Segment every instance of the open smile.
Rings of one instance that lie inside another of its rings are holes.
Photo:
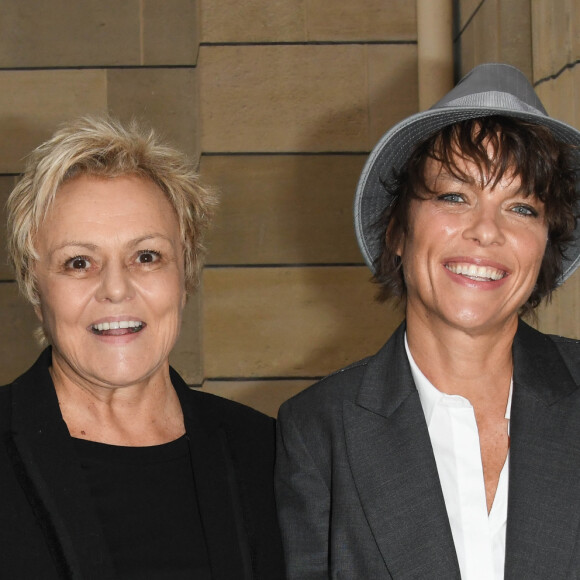
[[[122,321],[117,321],[105,322],[91,325],[91,331],[97,335],[108,336],[120,336],[128,334],[133,334],[141,331],[146,326],[143,321],[135,320],[126,320]]]
[[[455,274],[463,276],[477,282],[487,282],[500,280],[508,275],[506,271],[488,266],[483,266],[467,263],[457,263],[453,262],[444,265],[448,270]]]

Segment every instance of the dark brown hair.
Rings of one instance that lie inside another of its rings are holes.
[[[534,196],[544,203],[546,221],[548,226],[548,240],[546,250],[535,287],[520,314],[530,313],[545,298],[549,299],[562,273],[562,258],[568,243],[572,240],[576,222],[575,207],[578,197],[572,147],[557,140],[547,127],[508,117],[490,116],[460,122],[446,127],[417,146],[402,169],[383,185],[393,197],[393,203],[384,210],[375,227],[381,243],[381,254],[377,260],[374,281],[381,286],[377,298],[382,301],[392,297],[405,298],[406,290],[401,261],[395,250],[409,233],[409,210],[412,199],[424,198],[432,193],[426,183],[425,166],[429,158],[439,161],[450,174],[463,181],[470,181],[471,177],[457,164],[457,159],[467,160],[475,164],[479,170],[482,182],[489,182],[492,187],[498,184],[504,176],[520,178],[522,190],[526,196]],[[488,154],[490,145],[495,154],[490,158]]]

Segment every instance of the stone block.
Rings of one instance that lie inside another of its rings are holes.
[[[351,0],[308,0],[307,4],[308,14],[308,40],[353,41],[390,41],[417,40],[416,21],[416,2],[406,0],[366,0],[355,2]]]
[[[500,19],[498,13],[496,0],[489,0],[483,3],[470,24],[467,30],[471,29],[475,46],[475,56],[476,64],[487,62],[497,62],[501,60],[501,49],[499,42]]]
[[[181,332],[178,340],[170,356],[170,363],[180,374],[185,381],[191,385],[200,385],[203,380],[203,364],[201,347],[202,343],[201,335],[202,333],[201,323],[202,319],[202,301],[201,292],[199,291],[189,297],[183,315]]]
[[[518,68],[531,80],[533,75],[532,48],[532,21],[531,8],[534,3],[529,0],[512,0],[508,3],[500,1],[498,5],[499,11],[500,25],[498,35],[499,39],[500,53],[499,61],[508,63]]]
[[[135,68],[137,69],[107,70],[109,111],[115,116],[125,121],[135,118],[154,128],[167,140],[195,160],[199,159],[199,114],[197,72],[195,68]]]
[[[385,342],[402,318],[400,312],[385,304],[379,304],[373,300],[376,289],[369,281],[370,274],[366,267],[241,268],[207,268],[204,275],[204,357],[206,378],[229,377],[250,379],[255,378],[289,377],[306,379],[324,375],[374,352]]]
[[[206,0],[202,3],[202,26],[203,42],[212,43],[236,42],[240,43],[263,42],[371,41],[416,40],[416,20],[415,3],[404,0],[391,0],[387,3],[382,0],[366,0],[355,2],[347,0],[294,0],[283,2],[268,0],[223,0],[219,3]]]
[[[37,357],[41,350],[33,336],[33,331],[40,325],[32,307],[19,295],[16,283],[0,283],[0,321],[0,359],[2,363],[0,367],[0,384],[5,384],[11,382],[30,367]]]
[[[0,176],[0,280],[13,280],[15,276],[13,270],[8,264],[8,258],[6,246],[6,202],[11,191],[16,184],[16,178],[12,176]]]
[[[202,42],[211,43],[238,42],[294,42],[307,40],[307,14],[306,10],[307,0],[292,0],[284,1],[262,0],[221,0],[217,3],[213,0],[201,0],[201,26]]]
[[[454,42],[454,49],[459,52],[459,70],[457,74],[460,78],[464,75],[478,64],[476,60],[477,56],[475,42],[475,35],[473,27],[467,27]]]
[[[229,381],[211,380],[204,383],[202,390],[244,404],[272,417],[276,417],[281,404],[288,399],[311,385],[313,381],[307,380],[274,380],[252,381]]]
[[[481,0],[459,0],[455,2],[456,8],[459,14],[459,20],[460,28],[463,29],[467,25],[469,25],[469,20],[474,18],[481,6],[485,3],[495,3],[496,0],[484,0],[484,2]]]
[[[3,89],[0,93],[0,132],[2,136],[0,143],[0,173],[20,173],[23,169],[23,159],[31,150],[50,137],[57,127],[63,122],[82,115],[106,112],[107,105],[106,86],[106,73],[102,70],[25,70],[23,71],[0,71],[0,83]]]
[[[136,65],[141,64],[140,0],[85,0],[81,3],[62,0],[39,1],[33,0],[3,0],[0,24],[0,67],[54,67]]]
[[[466,27],[462,10],[461,17],[464,28],[459,41],[461,49],[461,76],[465,74],[475,66],[485,62],[503,62],[518,67],[531,81],[532,71],[531,8],[529,0],[512,0],[508,3],[502,3],[497,0],[488,0],[478,5],[477,10],[472,13],[473,18]]]
[[[224,46],[202,47],[200,54],[200,76],[203,150],[211,152],[285,152],[368,151],[376,139],[369,126],[374,126],[370,116],[379,114],[368,104],[377,85],[394,90],[394,96],[381,91],[381,115],[385,118],[383,124],[389,126],[416,108],[416,89],[408,85],[398,86],[388,79],[391,70],[399,71],[398,60],[402,58],[416,70],[413,60],[417,48],[413,45],[365,46],[361,45],[286,45],[282,46]],[[382,59],[382,68],[371,67],[369,63],[378,58]]]
[[[542,305],[538,310],[538,327],[542,332],[564,336],[580,340],[580,271],[577,270],[553,295],[552,302],[547,305]]]
[[[199,0],[165,0],[161,2],[157,0],[143,0],[143,53],[142,62],[146,65],[195,65],[197,58],[199,39],[200,18],[199,9]]]
[[[565,70],[558,77],[539,84],[536,88],[537,93],[549,114],[554,117],[576,127],[580,127],[580,107],[577,103],[580,96],[580,70],[574,68]]]
[[[539,0],[532,3],[532,33],[534,49],[534,80],[537,81],[558,73],[566,64],[571,63],[580,56],[578,48],[580,43],[580,33],[577,29],[577,25],[580,25],[580,9],[574,10],[574,0],[561,0],[556,3],[549,0]]]
[[[352,211],[354,192],[366,155],[263,156],[236,155],[232,156],[202,156],[201,178],[218,188],[221,200],[219,210],[208,240],[209,249],[208,264],[268,264],[362,262],[354,234]]]
[[[417,49],[416,45],[390,45],[386,46],[375,46],[369,47],[368,54],[369,80],[369,115],[370,123],[368,149],[371,150],[381,138],[383,134],[397,122],[418,111],[418,86]]]

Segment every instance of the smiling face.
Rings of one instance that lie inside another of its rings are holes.
[[[471,333],[484,332],[505,324],[516,323],[518,312],[533,290],[545,251],[548,231],[542,202],[531,196],[526,197],[521,191],[519,178],[510,176],[509,172],[496,184],[482,182],[478,166],[456,158],[457,165],[469,179],[463,180],[442,169],[441,163],[430,158],[425,166],[426,184],[434,193],[426,192],[422,197],[411,202],[409,218],[410,230],[396,251],[401,258],[407,293],[406,313],[408,321],[420,320],[431,327],[441,324],[462,329]]]
[[[133,176],[104,179],[83,175],[64,184],[57,193],[55,200],[35,239],[38,260],[35,265],[40,302],[37,313],[53,346],[53,371],[61,372],[75,383],[109,388],[137,384],[160,377],[167,377],[169,354],[178,337],[185,300],[183,251],[177,218],[171,205],[162,192],[153,182]]]

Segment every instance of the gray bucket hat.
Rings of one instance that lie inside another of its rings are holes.
[[[357,240],[364,259],[372,272],[376,272],[375,264],[381,253],[381,243],[375,224],[385,209],[394,200],[383,184],[392,181],[393,172],[401,169],[417,145],[446,126],[465,120],[494,115],[501,115],[530,121],[550,128],[555,137],[560,141],[580,148],[580,131],[565,123],[549,117],[533,88],[521,71],[510,65],[494,63],[478,65],[469,73],[446,95],[428,110],[413,115],[398,123],[383,136],[371,153],[364,167],[357,186],[354,204],[354,217]],[[574,233],[574,241],[568,245],[563,262],[563,272],[558,284],[563,283],[580,264],[580,219]],[[580,190],[580,172],[576,188]]]

